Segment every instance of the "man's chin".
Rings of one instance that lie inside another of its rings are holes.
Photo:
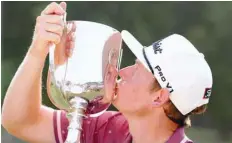
[[[120,104],[120,100],[118,98],[116,99],[112,102],[112,104],[119,112],[124,113],[128,111],[126,110],[124,105],[121,103]]]

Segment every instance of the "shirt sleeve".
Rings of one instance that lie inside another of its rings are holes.
[[[67,136],[67,130],[69,123],[68,119],[66,117],[66,113],[64,111],[60,110],[56,110],[55,112],[54,110],[53,117],[53,122],[54,132],[56,143],[64,143],[65,140]]]
[[[106,126],[107,120],[109,118],[112,116],[112,113],[106,112],[105,114],[104,112],[101,116],[92,118],[87,118],[83,119],[82,131],[81,136],[81,142],[84,143],[94,143],[98,141],[101,143],[102,139],[101,136],[98,136],[99,134],[98,130],[101,128],[105,128],[103,127]],[[53,120],[54,132],[56,143],[64,143],[67,137],[68,130],[67,130],[69,123],[69,122],[66,116],[66,112],[61,110],[58,110],[54,112],[53,116]]]

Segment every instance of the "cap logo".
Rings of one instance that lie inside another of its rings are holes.
[[[162,49],[163,50],[160,46],[163,44],[159,42],[161,42],[161,40],[160,40],[154,43],[153,44],[153,49],[155,54],[162,53]]]
[[[209,99],[209,98],[211,94],[212,89],[210,88],[206,88],[204,94],[203,99]]]
[[[155,68],[157,71],[158,69],[158,73],[160,77],[162,82],[166,82],[167,81],[164,75],[163,76],[162,68],[161,70],[160,66],[157,65]],[[169,91],[171,94],[174,90],[169,82],[167,82],[166,87]]]

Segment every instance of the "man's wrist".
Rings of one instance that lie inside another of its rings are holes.
[[[31,45],[28,51],[27,55],[31,56],[40,60],[43,60],[43,62],[46,58],[48,54],[48,51],[42,50],[41,51],[38,47],[37,49],[33,44],[32,47]]]
[[[26,57],[30,57],[29,58],[38,62],[43,62],[44,63],[46,59],[47,55],[47,53],[45,53],[36,49],[37,48],[30,47],[27,53]]]

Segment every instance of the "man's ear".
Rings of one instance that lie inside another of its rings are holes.
[[[152,106],[155,107],[160,107],[164,105],[169,99],[170,93],[168,90],[169,89],[163,88],[161,88],[161,89],[157,91],[152,93]]]

